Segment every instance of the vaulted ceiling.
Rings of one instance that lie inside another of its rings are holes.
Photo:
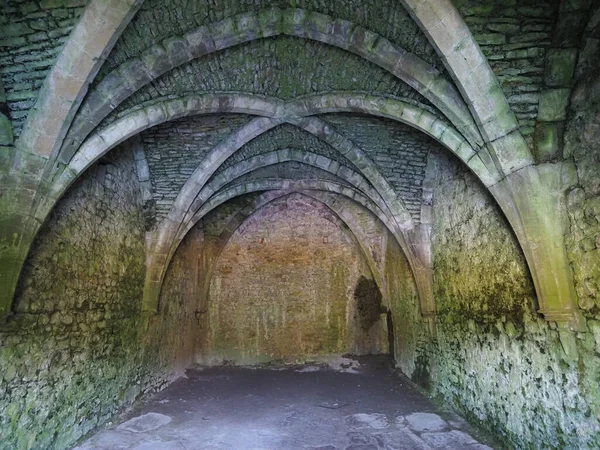
[[[24,222],[34,220],[17,259],[23,259],[30,240],[56,201],[83,171],[117,145],[127,141],[134,149],[147,212],[149,268],[146,290],[158,293],[168,262],[187,231],[208,212],[227,201],[250,193],[306,191],[331,192],[360,204],[387,226],[405,251],[415,273],[431,267],[429,242],[431,193],[426,189],[429,152],[450,150],[471,169],[496,198],[516,231],[533,268],[539,255],[528,250],[528,228],[547,212],[530,212],[531,206],[514,198],[518,182],[546,193],[530,170],[535,164],[532,131],[538,121],[556,120],[545,112],[538,118],[537,95],[547,81],[542,76],[558,3],[549,0],[535,8],[518,5],[510,9],[503,2],[480,8],[467,3],[400,1],[229,0],[209,1],[156,0],[43,2],[27,4],[9,0],[4,21],[10,22],[0,59],[7,106],[21,164],[31,176],[32,205],[27,212],[14,212]],[[560,234],[559,225],[549,224],[542,234],[552,240]],[[561,302],[572,303],[572,290],[559,287]],[[538,288],[549,281],[532,270]],[[422,286],[421,294],[428,297],[430,287]],[[529,173],[516,181],[514,173]],[[155,309],[157,297],[146,303]],[[530,37],[538,46],[532,51]]]

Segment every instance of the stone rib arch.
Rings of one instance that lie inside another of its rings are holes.
[[[476,153],[466,140],[453,128],[430,113],[413,105],[395,99],[359,94],[313,96],[290,102],[250,95],[238,94],[217,94],[215,95],[193,96],[161,102],[133,112],[127,115],[88,138],[53,185],[49,194],[49,201],[59,198],[69,185],[86,169],[94,162],[112,148],[130,137],[156,125],[175,119],[192,115],[229,112],[261,116],[254,125],[258,128],[268,129],[283,122],[289,122],[309,116],[337,112],[357,112],[389,118],[401,122],[427,134],[435,139],[465,162],[487,187],[499,182],[499,176],[488,154],[484,152]],[[52,204],[41,207],[38,217],[44,216]]]
[[[9,157],[3,157],[0,166],[4,175],[1,181],[5,205],[16,205],[16,209],[3,207],[1,213],[9,218],[0,233],[0,257],[3,269],[0,278],[0,320],[10,315],[15,289],[32,241],[41,225],[33,216],[38,192],[45,190],[54,167],[47,159],[57,153],[83,99],[89,85],[98,72],[104,60],[123,31],[135,14],[143,0],[90,0],[77,24],[58,56],[39,91],[35,105],[29,112],[23,131]]]
[[[561,176],[547,166],[541,173],[538,166],[526,166],[507,177],[498,171],[493,147],[487,146],[476,153],[459,133],[438,118],[416,107],[394,99],[364,95],[326,95],[306,98],[293,102],[269,101],[265,99],[255,100],[268,108],[277,120],[291,120],[331,112],[359,112],[388,118],[402,122],[428,134],[454,153],[473,171],[490,191],[506,215],[516,233],[529,265],[540,304],[540,311],[549,320],[560,322],[578,330],[582,324],[570,267],[566,254],[561,220],[556,213],[556,204],[564,212],[564,189]],[[166,108],[162,104],[152,106],[121,119],[135,124],[135,115],[141,115],[143,124],[135,132],[135,126],[131,126],[131,134],[166,120]],[[70,165],[76,175],[80,166],[84,167],[108,149],[83,144],[83,156],[77,154]],[[175,117],[194,114],[193,109],[186,105],[199,101],[194,97],[185,99],[166,102]],[[256,97],[226,96],[227,111],[255,111],[259,107],[246,104],[243,99],[256,99]],[[120,135],[117,130],[120,120],[89,140],[103,140],[100,136],[105,135],[107,143],[111,141],[111,135]],[[153,123],[147,116],[164,118]],[[91,161],[85,156],[86,152],[92,152]],[[269,115],[262,111],[258,111],[258,115]],[[48,212],[41,211],[44,217]],[[227,98],[233,100],[230,105]],[[518,160],[518,148],[516,154]]]
[[[216,207],[227,201],[240,195],[262,191],[301,190],[309,190],[332,192],[348,198],[358,203],[375,215],[397,238],[402,249],[409,255],[409,248],[393,220],[370,199],[357,189],[353,187],[329,180],[263,180],[261,181],[250,181],[235,185],[221,191],[212,196],[210,200],[201,206],[187,223],[179,230],[171,247],[167,249],[168,253],[164,255],[170,260],[175,250],[181,241],[189,231],[199,220]],[[168,263],[164,265],[166,271]]]
[[[393,44],[383,37],[345,20],[335,19],[329,16],[300,9],[290,9],[282,10],[275,8],[256,13],[246,13],[191,31],[183,37],[172,37],[148,49],[145,54],[129,61],[107,75],[89,95],[82,107],[65,141],[59,160],[66,164],[89,133],[119,104],[143,86],[174,68],[197,58],[243,43],[263,38],[285,35],[314,40],[349,51],[377,65],[406,83],[426,98],[445,115],[473,146],[480,146],[483,142],[467,107],[457,90],[434,68],[417,56]]]
[[[450,0],[429,1],[413,0],[401,0],[404,6],[423,31],[444,61],[445,65],[468,104],[501,176],[497,185],[490,190],[502,208],[518,238],[527,260],[537,293],[541,312],[547,320],[555,321],[573,330],[585,329],[584,321],[578,307],[572,272],[566,253],[564,237],[566,217],[564,192],[568,184],[557,173],[571,171],[567,163],[558,169],[549,164],[535,166],[533,156],[518,127],[518,122],[507,101],[501,87],[488,62],[457,9]]]
[[[174,251],[193,226],[207,214],[215,208],[231,199],[247,193],[266,191],[318,190],[337,193],[362,205],[380,219],[399,241],[401,247],[411,261],[408,253],[409,249],[402,237],[397,231],[394,232],[394,224],[375,204],[354,188],[327,180],[304,180],[300,181],[294,180],[281,180],[277,181],[267,180],[260,182],[249,182],[233,186],[216,194],[196,212],[185,228],[180,230],[173,245],[168,254],[156,255],[153,263],[149,264],[144,293],[143,310],[149,312],[156,311],[165,270],[174,253]]]
[[[255,119],[218,145],[213,150],[194,171],[182,189],[161,228],[164,228],[166,233],[189,218],[188,211],[208,199],[199,196],[200,192],[211,177],[225,160],[250,140],[271,129],[274,123],[261,119]],[[314,117],[309,117],[301,120],[288,120],[287,122],[293,124],[318,137],[337,150],[361,170],[361,174],[372,184],[377,192],[372,198],[380,197],[386,205],[379,205],[384,209],[389,210],[402,230],[407,230],[414,227],[414,223],[410,214],[400,199],[395,195],[392,187],[380,173],[374,164],[363,151],[348,139],[336,132],[326,122]],[[164,239],[165,234],[160,234],[159,241]]]
[[[448,0],[427,1],[415,0],[401,0],[406,9],[428,38],[444,62],[447,69],[457,85],[468,105],[479,127],[486,142],[491,143],[497,155],[499,166],[507,175],[534,162],[529,150],[518,129],[518,123],[489,64],[456,7]],[[509,163],[507,152],[512,152]]]
[[[534,159],[518,128],[518,123],[489,64],[457,9],[450,0],[429,1],[413,0],[401,1],[441,56],[449,72],[466,100],[498,168],[503,172],[502,180],[490,190],[502,208],[517,236],[525,255],[534,283],[540,306],[540,311],[546,320],[558,322],[561,326],[573,330],[585,330],[584,320],[578,307],[578,298],[575,290],[572,271],[566,253],[564,224],[566,220],[565,191],[568,183],[561,179],[560,173],[572,170],[567,163],[557,169],[550,164],[534,166]]]
[[[91,83],[122,32],[129,23],[144,0],[91,0],[87,6],[81,19],[62,50],[49,74],[39,95],[37,103],[26,123],[18,143],[20,150],[47,158],[58,151],[66,134],[87,91],[87,86]]]
[[[392,213],[399,226],[404,230],[410,229],[415,226],[413,219],[403,202],[398,196],[393,188],[387,180],[380,172],[369,156],[357,145],[351,140],[340,133],[330,124],[321,118],[311,116],[293,120],[287,122],[295,125],[316,136],[337,150],[357,167],[360,171],[371,183],[385,202],[388,208]]]
[[[361,112],[391,118],[418,129],[435,138],[465,161],[481,177],[491,183],[494,179],[477,154],[457,131],[434,116],[423,110],[395,99],[362,95],[335,95],[308,97],[295,102],[288,102],[251,95],[235,94],[195,96],[162,102],[130,113],[87,139],[83,146],[40,199],[39,204],[32,212],[34,227],[31,233],[31,239],[23,244],[29,248],[34,236],[54,205],[78,176],[102,156],[120,143],[144,130],[164,122],[191,115],[230,112],[261,116],[255,122],[256,130],[271,128],[285,121],[290,122],[312,115],[330,112]],[[11,305],[14,289],[18,279],[15,275],[12,290],[4,302]],[[24,262],[25,250],[17,265],[19,272]]]
[[[261,168],[275,166],[284,162],[293,161],[323,170],[334,175],[350,185],[356,192],[366,199],[383,214],[388,218],[390,225],[396,227],[395,232],[402,233],[394,221],[392,212],[388,210],[385,204],[378,194],[361,175],[328,158],[313,153],[283,149],[278,151],[272,152],[254,157],[249,160],[245,160],[227,169],[212,180],[204,188],[205,196],[202,196],[202,190],[199,194],[200,201],[190,209],[181,223],[178,231],[184,228],[186,234],[197,221],[197,213],[208,200],[216,193],[220,193],[223,189],[227,189],[227,185],[235,182],[238,178]],[[173,241],[157,242],[155,247],[149,249],[148,261],[153,261],[153,253],[164,254],[174,254],[178,246],[172,247]],[[177,239],[175,234],[171,239]],[[167,266],[163,269],[166,274]]]
[[[540,305],[540,311],[548,320],[557,321],[574,329],[581,329],[580,315],[570,267],[566,256],[562,226],[556,211],[564,210],[564,191],[562,174],[547,165],[543,171],[533,165],[505,177],[497,172],[494,160],[486,147],[476,153],[457,131],[434,116],[414,106],[393,99],[363,95],[331,95],[305,98],[290,102],[238,94],[233,95],[213,95],[172,100],[149,106],[131,113],[89,138],[67,167],[43,196],[38,207],[32,211],[33,220],[27,240],[22,242],[18,260],[11,260],[16,273],[20,272],[34,236],[56,202],[75,179],[96,160],[120,142],[152,126],[177,118],[191,115],[224,112],[237,112],[261,116],[274,124],[329,112],[359,112],[397,120],[424,132],[435,139],[465,162],[490,191],[506,215],[516,233],[527,260],[534,282]],[[9,311],[18,277],[14,275],[9,282],[8,294],[2,299],[4,311]]]
[[[260,191],[264,189],[273,190],[280,190],[282,183],[285,190],[290,190],[290,184],[294,185],[293,190],[312,192],[331,192],[347,198],[353,201],[375,216],[388,230],[397,242],[406,257],[413,274],[417,286],[421,314],[431,333],[435,334],[435,308],[430,267],[424,265],[413,253],[413,246],[408,239],[412,236],[405,236],[398,228],[393,219],[380,210],[370,199],[354,188],[327,181],[286,181],[280,182],[265,181],[261,182],[250,182],[231,187],[225,191],[219,193],[210,200],[218,206],[230,199],[245,193]],[[163,268],[155,267],[147,275],[144,296],[144,305],[152,304],[156,305],[160,294],[162,279],[157,277],[164,276],[170,260],[179,244],[196,223],[216,206],[206,205],[201,210],[197,211],[190,222],[178,235],[174,245],[166,255],[159,255],[158,261],[163,264]],[[149,284],[151,280],[158,280],[154,285]],[[306,184],[306,188],[302,188],[301,184]]]
[[[198,97],[189,97],[161,103],[129,114],[105,129],[89,138],[57,178],[36,211],[36,218],[43,220],[54,204],[64,193],[69,186],[88,168],[105,154],[119,144],[147,129],[166,122],[193,115],[224,113],[235,113],[262,116],[253,123],[257,132],[271,128],[281,123],[280,120],[270,118],[275,116],[277,108],[281,102],[270,100],[255,96],[235,95],[210,95]]]
[[[237,164],[229,167],[211,179],[198,193],[196,207],[192,203],[191,208],[183,219],[182,225],[193,216],[193,212],[210,198],[213,194],[242,176],[261,168],[276,166],[285,162],[297,162],[326,171],[353,186],[376,204],[384,212],[387,207],[378,193],[361,174],[329,158],[314,153],[291,149],[281,149],[276,151],[263,154],[241,161]],[[391,217],[391,211],[387,211]]]

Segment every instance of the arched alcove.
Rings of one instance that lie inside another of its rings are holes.
[[[373,318],[372,311],[364,312],[358,307],[356,293],[362,283],[372,283],[375,290],[372,295],[379,290],[354,236],[327,206],[301,194],[291,194],[270,202],[252,214],[233,234],[223,249],[211,278],[207,312],[209,335],[206,349],[199,350],[199,357],[209,362],[228,360],[241,364],[272,361],[295,362],[309,361],[315,357],[349,354],[387,353],[387,335],[380,320],[380,313],[384,313],[381,294],[377,305],[375,301],[371,306],[377,310]],[[361,301],[370,304],[370,298]]]

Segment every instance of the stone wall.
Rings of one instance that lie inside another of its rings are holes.
[[[579,306],[585,310],[600,313],[600,143],[600,78],[598,74],[600,63],[597,56],[600,51],[600,7],[597,7],[595,13],[591,15],[588,27],[585,31],[579,61],[577,83],[571,98],[571,108],[569,112],[569,120],[565,136],[564,157],[573,159],[578,173],[578,186],[568,193],[569,232],[566,237],[569,258],[574,270],[576,287],[579,298]],[[600,329],[600,324],[593,324],[596,330]]]
[[[208,310],[210,331],[209,344],[203,359],[209,362],[233,361],[237,363],[247,363],[273,361],[302,361],[318,355],[335,355],[348,352],[362,354],[378,348],[381,331],[379,320],[379,306],[369,300],[379,289],[369,290],[374,283],[360,251],[346,231],[340,229],[330,210],[298,194],[268,204],[250,217],[236,232],[221,255],[211,282]],[[356,297],[364,298],[378,311],[364,310],[362,315],[358,313]]]
[[[39,1],[3,0],[0,17],[0,76],[5,87],[15,134],[19,135],[29,111],[34,104],[40,88],[45,78],[72,29],[79,19],[88,0],[47,0]]]
[[[406,207],[415,220],[419,221],[422,196],[422,185],[425,174],[428,153],[431,147],[437,144],[425,135],[398,122],[374,117],[345,114],[329,114],[322,117],[331,124],[336,130],[359,146],[375,164],[380,172],[392,186],[397,196],[402,199]]]
[[[429,361],[427,355],[429,337],[420,312],[419,300],[416,285],[408,262],[400,246],[392,236],[388,236],[385,258],[385,280],[387,303],[391,315],[393,347],[393,355],[396,366],[406,375],[414,381],[425,387],[429,386]]]
[[[434,207],[435,217],[433,235],[434,265],[434,284],[437,312],[437,344],[430,361],[432,391],[470,418],[500,436],[508,446],[519,448],[593,448],[600,440],[600,393],[597,382],[600,371],[600,337],[599,333],[562,334],[536,313],[536,299],[521,249],[498,208],[474,177],[449,156],[435,153],[440,170],[434,193]]]
[[[335,182],[349,186],[349,183],[336,177],[335,175],[322,169],[295,161],[287,161],[275,165],[259,168],[245,175],[240,176],[227,185],[226,187],[234,186],[252,181],[259,182],[267,181],[288,180],[302,181],[305,180],[319,180]]]
[[[324,156],[358,172],[359,170],[344,156],[337,150],[316,136],[300,128],[290,124],[282,124],[264,133],[247,143],[225,161],[216,173],[219,173],[227,168],[237,164],[244,160],[266,153],[272,152],[284,149],[292,149],[306,151]]]
[[[142,133],[142,141],[150,171],[150,178],[152,182],[152,192],[156,205],[156,215],[159,222],[166,216],[179,192],[192,173],[212,149],[216,145],[230,134],[243,126],[250,120],[249,116],[238,114],[213,116],[198,116],[181,119],[154,127]]]
[[[145,273],[144,224],[139,187],[132,153],[117,150],[87,172],[58,204],[36,240],[23,273],[15,305],[15,315],[0,328],[0,449],[31,448],[69,448],[78,438],[106,421],[141,395],[164,386],[188,362],[180,343],[187,338],[179,332],[186,329],[187,314],[183,309],[170,306],[165,314],[147,324],[141,313],[141,300]],[[178,282],[185,273],[176,260],[171,271]],[[181,297],[168,279],[166,290],[170,298]],[[169,337],[169,330],[177,332]]]
[[[143,103],[169,96],[178,96],[217,92],[241,92],[280,98],[287,100],[320,92],[342,91],[375,93],[411,99],[429,105],[429,102],[406,84],[387,71],[360,57],[344,50],[317,42],[293,37],[281,36],[276,38],[254,41],[208,55],[177,67],[142,88],[121,104],[109,118],[107,122]]]
[[[478,0],[472,1],[456,0],[452,2],[458,7],[481,49],[488,59],[519,122],[522,134],[528,138],[531,144],[537,116],[540,93],[543,87],[546,53],[551,44],[555,19],[558,14],[559,0],[545,0],[533,2],[526,0]]]

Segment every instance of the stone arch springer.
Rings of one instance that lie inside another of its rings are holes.
[[[535,165],[530,150],[518,128],[518,122],[490,65],[459,12],[450,0],[425,1],[421,0],[400,0],[404,6],[435,48],[468,105],[474,119],[499,167],[505,168],[503,180],[490,190],[503,210],[518,238],[527,260],[534,283],[540,307],[539,311],[547,320],[556,322],[564,329],[575,331],[586,331],[586,326],[578,307],[572,272],[566,254],[562,221],[566,216],[564,192],[570,183],[564,180],[566,172],[573,172],[572,163]]]
[[[152,254],[157,254],[159,261],[165,260],[163,255],[167,255],[167,260],[163,265],[162,271],[163,277],[170,259],[176,250],[178,244],[199,219],[199,213],[205,204],[210,201],[213,194],[217,196],[232,183],[242,176],[249,174],[258,169],[271,166],[275,167],[283,162],[294,161],[331,173],[349,186],[365,200],[360,201],[365,207],[367,200],[371,206],[367,209],[374,213],[378,210],[380,221],[384,216],[388,226],[392,228],[391,232],[401,235],[402,231],[394,221],[393,215],[386,207],[375,191],[362,176],[356,173],[334,161],[316,154],[304,153],[287,149],[283,149],[262,155],[243,161],[223,172],[211,182],[218,186],[214,187],[209,183],[206,187],[209,193],[204,200],[188,210],[186,216],[170,239],[158,244],[154,249],[154,253],[149,248],[149,262],[152,258]],[[408,252],[408,247],[402,238],[403,249]]]
[[[264,117],[253,120],[244,129],[244,133],[230,136],[223,143],[223,149],[233,146],[239,146],[267,130],[285,121],[301,127],[336,147],[360,168],[376,186],[381,186],[379,193],[389,194],[392,189],[365,156],[349,141],[333,131],[320,120],[309,115],[319,113],[346,111],[360,111],[387,117],[393,117],[441,139],[445,144],[454,150],[458,149],[462,157],[474,161],[476,155],[458,133],[449,126],[425,111],[397,100],[365,96],[352,97],[346,96],[322,96],[306,98],[294,103],[271,100],[271,105],[265,108],[270,99],[251,97],[236,97],[219,96],[215,98],[208,97],[207,106],[200,100],[201,109],[195,101],[181,103],[177,100],[168,104],[165,108],[142,113],[141,129],[129,129],[126,136],[122,136],[116,131],[109,130],[108,134],[97,136],[104,145],[117,135],[121,140],[155,124],[178,117],[201,113],[221,111],[265,114],[265,110],[280,116],[274,118]],[[431,316],[434,310],[430,275],[418,275],[427,273],[432,268],[413,257],[409,256],[424,301],[422,309],[425,315]],[[73,158],[71,166],[75,173],[82,171],[102,154],[95,145],[88,147],[84,145],[82,151]],[[409,229],[414,226],[408,212],[404,211],[404,207],[398,208],[398,200],[387,195],[386,201],[396,206],[392,211],[396,213],[395,218],[403,229]],[[156,239],[161,242],[169,239],[164,236],[174,233],[184,209],[179,212],[176,208],[175,217],[170,214],[168,219],[173,225],[163,227]],[[201,173],[205,181],[229,152],[215,151],[210,154],[216,156],[213,162],[210,157],[205,162],[217,164],[210,171],[205,164],[196,173]],[[155,259],[163,267],[167,266],[170,252],[154,253],[148,266],[154,266]],[[196,194],[189,191],[186,184],[178,197],[178,201],[190,202]],[[135,116],[123,118],[125,127],[135,126],[138,121]],[[164,275],[164,269],[160,270],[161,275],[157,277],[153,267],[151,278],[153,282]],[[158,296],[156,289],[146,289],[146,295]],[[411,246],[403,244],[406,255],[412,255]],[[410,240],[411,234],[405,233],[401,241]],[[492,178],[482,170],[487,180]],[[93,143],[96,136],[87,141]],[[145,304],[157,304],[155,300]],[[423,246],[424,242],[412,245]],[[97,149],[90,153],[89,148]]]

